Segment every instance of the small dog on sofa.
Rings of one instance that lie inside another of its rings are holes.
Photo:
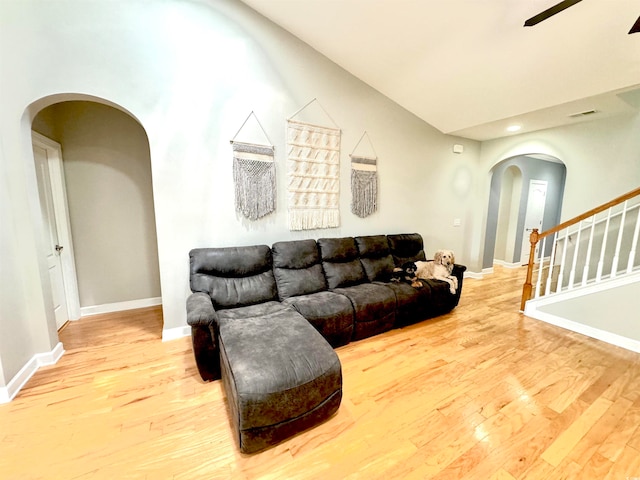
[[[412,287],[417,288],[422,288],[423,285],[418,278],[416,274],[417,267],[414,262],[406,262],[400,267],[394,268],[391,278],[391,282],[404,282],[409,283]]]
[[[450,250],[439,250],[435,253],[433,261],[419,261],[415,263],[417,268],[416,273],[417,277],[421,279],[434,279],[444,281],[448,283],[450,287],[450,293],[455,294],[458,287],[458,278],[452,275],[453,268],[455,261],[454,253]]]

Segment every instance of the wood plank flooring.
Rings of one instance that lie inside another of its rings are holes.
[[[258,455],[240,455],[232,435],[221,382],[203,383],[197,375],[188,338],[161,343],[162,316],[158,307],[86,318],[68,325],[59,335],[67,351],[56,365],[40,369],[11,403],[0,406],[0,479],[17,479],[476,479],[600,479],[623,480],[640,476],[640,355],[523,316],[518,311],[524,269],[497,269],[483,280],[465,279],[460,306],[448,315],[350,344],[337,350],[343,366],[344,396],[339,412],[326,422]]]

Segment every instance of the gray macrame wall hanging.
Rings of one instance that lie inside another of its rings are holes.
[[[367,132],[365,131],[350,156],[351,160],[351,186],[352,194],[351,211],[359,217],[364,218],[374,213],[377,209],[378,178],[377,177],[377,156],[374,151]],[[367,153],[355,154],[356,150],[365,136],[367,137],[373,153]]]
[[[341,132],[339,128],[321,126],[294,120],[295,116],[312,103],[318,101],[314,99],[299,110],[287,120],[288,172],[288,218],[290,231],[340,227],[339,205],[340,175],[340,146]],[[318,104],[326,116],[336,125],[323,108]]]
[[[252,111],[231,141],[233,150],[233,176],[235,191],[235,203],[236,211],[251,220],[257,220],[274,211],[276,207],[276,177],[274,155],[274,149],[259,121]],[[268,143],[264,145],[237,141],[235,139],[252,116],[256,121]]]

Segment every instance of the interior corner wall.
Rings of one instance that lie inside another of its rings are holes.
[[[516,234],[520,204],[520,196],[522,189],[522,176],[519,168],[515,166],[511,166],[504,171],[501,186],[500,197],[498,209],[496,240],[494,258],[498,259],[510,264],[515,262],[514,257]]]
[[[50,353],[57,343],[55,320],[52,309],[48,310],[46,304],[52,305],[50,293],[42,290],[42,283],[47,274],[45,258],[34,254],[42,237],[41,216],[35,212],[39,208],[34,163],[32,159],[29,169],[10,160],[31,153],[30,126],[19,116],[10,126],[0,120],[0,331],[0,400],[5,396],[15,377],[37,353]],[[7,142],[6,137],[18,140]]]
[[[0,150],[0,252],[13,252],[11,257],[3,255],[0,259],[0,387],[5,387],[7,383],[29,359],[20,354],[20,350],[30,350],[29,315],[24,288],[22,282],[15,282],[11,279],[19,278],[21,269],[18,253],[19,247],[17,243],[18,236],[14,224],[15,220],[10,197],[10,175],[6,168],[6,163],[3,155],[4,151]],[[16,332],[21,336],[17,339],[12,338]]]
[[[0,105],[0,133],[11,169],[23,173],[34,160],[14,124],[38,105],[56,103],[58,95],[99,98],[130,113],[144,128],[149,139],[164,329],[186,327],[185,301],[189,293],[188,252],[195,247],[266,244],[281,240],[407,232],[421,232],[428,253],[440,248],[453,248],[459,261],[473,270],[481,265],[481,241],[476,233],[482,226],[484,213],[476,215],[477,196],[486,178],[479,165],[480,142],[445,135],[356,78],[296,38],[240,2],[230,0],[142,2],[119,2],[116,9],[110,0],[49,2],[42,0],[11,0],[1,3],[0,54],[8,68],[0,70]],[[340,228],[291,232],[287,225],[285,120],[315,97],[341,129],[340,204]],[[230,141],[253,110],[276,149],[277,211],[253,223],[235,212]],[[364,220],[351,213],[349,156],[366,130],[378,157],[378,211]],[[34,192],[30,190],[10,198],[16,216],[24,212]],[[21,234],[33,257],[40,255],[34,233],[25,228]],[[463,144],[464,154],[452,153],[452,144]],[[33,272],[28,269],[18,274],[17,282]],[[45,296],[48,287],[44,281],[38,293]],[[33,337],[34,333],[18,329],[17,334]],[[38,323],[47,315],[38,312]],[[0,252],[3,258],[13,252]]]

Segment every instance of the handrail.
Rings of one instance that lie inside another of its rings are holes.
[[[538,232],[538,229],[533,229],[530,236],[530,241],[531,247],[525,283],[523,289],[521,303],[521,310],[524,311],[526,301],[530,299],[533,287],[532,283],[533,269],[535,258],[535,251],[537,243],[542,239],[557,232],[576,224],[595,215],[620,204],[634,197],[640,195],[640,187],[629,192],[599,206],[560,224],[543,232]]]

